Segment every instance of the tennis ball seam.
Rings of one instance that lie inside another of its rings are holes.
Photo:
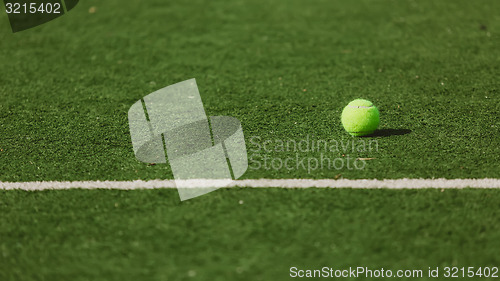
[[[347,105],[348,107],[353,108],[361,108],[368,109],[374,107],[373,105],[371,106],[359,106]]]

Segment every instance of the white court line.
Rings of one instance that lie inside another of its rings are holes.
[[[270,187],[281,188],[307,188],[311,187],[324,188],[362,188],[375,189],[380,188],[399,189],[422,188],[435,188],[439,189],[448,188],[500,188],[500,179],[488,178],[482,179],[386,179],[382,180],[370,179],[361,179],[357,180],[341,179],[337,180],[331,179],[261,179],[235,180],[224,188],[235,187],[264,188]],[[143,189],[176,188],[175,180],[152,180],[148,181],[136,180],[134,181],[48,181],[26,182],[0,182],[0,190],[11,190],[15,189],[24,190],[54,190],[73,189],[77,188],[84,189],[117,189],[124,190]],[[208,180],[201,179],[197,180],[187,180],[187,183],[193,188],[200,188],[221,187],[221,183],[227,181],[215,180]]]

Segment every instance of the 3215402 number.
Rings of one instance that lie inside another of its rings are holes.
[[[6,3],[6,14],[34,14],[38,13],[53,14],[61,14],[61,3],[26,3],[22,4],[18,3]]]

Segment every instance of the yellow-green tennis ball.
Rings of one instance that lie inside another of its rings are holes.
[[[354,136],[363,136],[372,134],[377,128],[379,124],[379,111],[370,101],[362,99],[356,99],[348,104],[344,109],[342,113],[341,120],[343,126],[348,133]]]

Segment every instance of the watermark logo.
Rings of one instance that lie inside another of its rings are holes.
[[[79,0],[42,0],[44,1],[36,0],[4,0],[5,8],[5,12],[7,13],[12,30],[14,33],[29,29],[43,24],[53,20],[63,15],[73,9],[78,4]]]
[[[213,116],[207,119],[195,79],[191,79],[164,88],[150,94],[133,104],[128,113],[130,131],[134,152],[137,160],[147,163],[167,163],[167,158],[173,173],[181,201],[205,194],[218,188],[226,186],[244,174],[248,166],[247,153],[242,129],[239,120],[226,116]]]
[[[326,140],[322,139],[318,139],[313,136],[308,135],[300,139],[264,139],[259,136],[250,136],[249,161],[249,170],[258,170],[262,169],[267,170],[283,171],[302,170],[310,174],[318,170],[361,170],[365,168],[367,160],[375,159],[370,157],[362,158],[349,156],[352,154],[358,154],[378,152],[379,148],[377,139],[358,139],[342,140],[330,139]]]

